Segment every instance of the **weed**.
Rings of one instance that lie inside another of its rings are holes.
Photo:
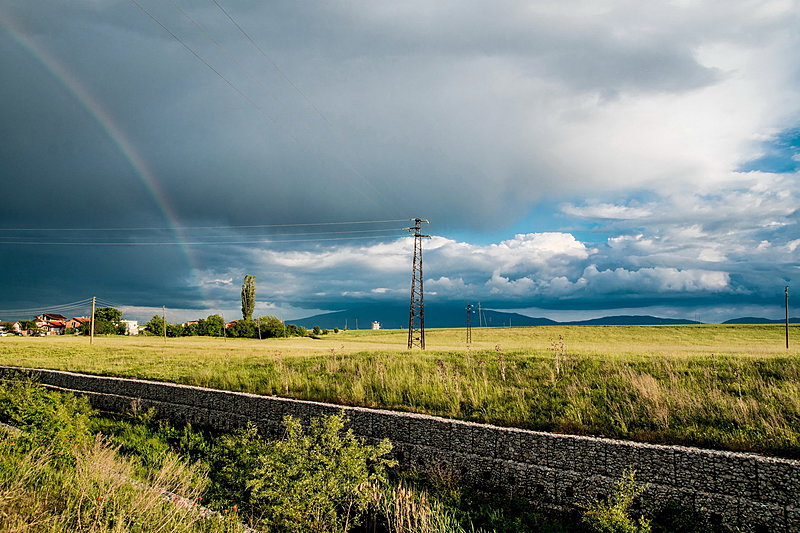
[[[634,501],[642,495],[646,489],[646,485],[637,485],[634,470],[629,470],[624,473],[611,494],[607,500],[596,500],[585,507],[585,511],[583,515],[583,522],[589,526],[593,531],[600,533],[650,533],[652,529],[650,521],[641,515],[637,518],[632,516],[632,508]]]

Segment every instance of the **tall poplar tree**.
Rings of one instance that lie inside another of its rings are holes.
[[[246,275],[244,281],[241,292],[242,306],[242,315],[244,320],[247,321],[252,320],[254,310],[256,293],[256,276]]]

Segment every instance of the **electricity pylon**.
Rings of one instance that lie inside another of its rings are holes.
[[[424,303],[423,280],[422,249],[422,238],[428,238],[431,236],[420,234],[421,223],[428,223],[428,220],[417,218],[413,219],[414,226],[406,229],[413,232],[414,242],[410,303],[408,337],[408,350],[416,346],[423,350],[425,349],[424,321]]]

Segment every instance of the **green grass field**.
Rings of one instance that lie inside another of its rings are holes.
[[[800,327],[791,327],[789,351],[784,348],[784,329],[780,326],[656,326],[618,327],[474,328],[472,347],[464,346],[464,330],[428,330],[426,352],[406,350],[406,331],[348,331],[323,337],[259,340],[204,338],[100,337],[91,347],[85,337],[0,338],[0,364],[60,369],[119,376],[137,377],[265,394],[429,413],[462,419],[551,431],[598,435],[653,442],[689,444],[726,449],[755,451],[800,458]]]

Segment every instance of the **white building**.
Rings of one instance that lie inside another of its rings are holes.
[[[140,331],[140,328],[137,320],[122,320],[121,321],[125,326],[125,335],[138,335]]]
[[[372,324],[372,330],[380,330],[381,328],[381,323],[378,321],[373,321]]]

